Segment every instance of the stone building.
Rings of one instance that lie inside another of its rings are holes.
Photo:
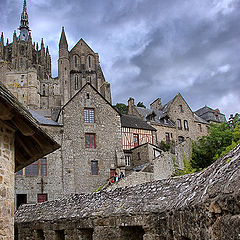
[[[240,175],[240,145],[210,166],[203,172],[158,181],[154,181],[131,187],[119,188],[109,192],[104,191],[96,193],[81,195],[73,195],[70,197],[55,201],[51,201],[35,205],[28,205],[22,206],[16,214],[16,227],[18,234],[18,239],[39,240],[47,239],[72,240],[82,239],[87,240],[111,239],[122,240],[171,240],[175,239],[188,240],[211,239],[211,240],[228,239],[239,239],[240,228],[239,207],[239,203],[240,193],[239,189]]]
[[[82,38],[69,52],[67,40],[63,27],[59,44],[58,77],[52,79],[51,68],[51,57],[47,46],[46,49],[42,38],[41,44],[33,43],[29,25],[26,2],[26,0],[24,0],[23,9],[19,28],[20,32],[18,37],[15,30],[13,36],[13,40],[10,44],[8,40],[5,45],[4,41],[4,37],[2,32],[0,43],[0,74],[1,80],[7,87],[18,99],[23,104],[33,110],[37,110],[49,118],[54,118],[54,114],[57,109],[68,101],[86,82],[90,82],[110,103],[111,101],[110,84],[106,82],[99,62],[99,56],[88,45]]]
[[[38,159],[60,147],[58,144],[41,129],[35,120],[31,115],[5,87],[0,81],[0,238],[3,240],[13,240],[14,238],[14,172],[19,170]]]
[[[141,107],[136,107],[134,104],[134,99],[130,98],[128,102],[128,114],[137,116],[148,123],[157,130],[157,141],[158,145],[162,140],[169,144],[172,140],[177,143],[181,142],[189,138],[193,140],[197,140],[197,138],[202,136],[207,135],[209,123],[205,120],[198,116],[193,112],[179,92],[175,97],[163,106],[162,106],[160,98],[156,99],[153,103],[150,104],[150,109],[145,108]]]
[[[16,174],[16,208],[23,203],[31,203],[40,202],[57,199],[64,195],[76,193],[86,193],[94,191],[100,186],[106,183],[111,174],[117,171],[125,172],[125,164],[123,151],[122,147],[120,115],[111,105],[90,83],[86,83],[61,109],[58,116],[58,123],[48,119],[33,111],[31,112],[45,130],[55,138],[61,146],[59,150],[32,164]]]

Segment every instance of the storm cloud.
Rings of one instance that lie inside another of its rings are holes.
[[[33,40],[39,42],[43,38],[46,45],[49,45],[52,58],[53,77],[57,75],[58,44],[62,25],[64,25],[70,50],[81,37],[100,55],[100,60],[106,80],[111,83],[113,102],[120,102],[127,103],[128,97],[134,97],[136,102],[142,101],[147,105],[159,96],[164,104],[180,92],[187,101],[192,109],[195,110],[205,105],[215,108],[219,108],[228,117],[230,113],[239,112],[240,100],[240,30],[239,26],[240,18],[240,0],[117,0],[27,0],[28,11]],[[20,16],[22,8],[22,0],[0,0],[1,5],[0,24],[0,31],[4,31],[5,37],[12,39],[13,30],[19,26]]]

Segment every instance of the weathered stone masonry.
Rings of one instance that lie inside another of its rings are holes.
[[[35,205],[28,205],[22,206],[16,214],[16,226],[18,229],[19,239],[26,239],[30,240],[37,239],[91,239],[95,240],[100,239],[118,239],[127,240],[132,239],[157,240],[164,239],[168,240],[179,239],[209,239],[213,240],[222,239],[240,239],[240,145],[227,155],[217,161],[203,172],[185,176],[147,183],[133,187],[120,188],[110,192],[101,192],[92,194],[80,195],[73,195],[68,198],[43,203]]]
[[[14,222],[14,171],[15,167],[14,150],[14,143],[15,131],[7,126],[0,120],[0,239],[2,240],[13,239],[14,234],[13,230]]]

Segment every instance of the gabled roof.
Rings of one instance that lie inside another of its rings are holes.
[[[208,124],[209,126],[209,122],[208,122],[194,113],[194,121],[197,122],[205,124]]]
[[[71,98],[64,104],[59,112],[58,116],[57,117],[56,121],[58,121],[58,119],[63,109],[78,95],[86,86],[89,86],[108,104],[109,105],[110,105],[113,110],[114,108],[114,112],[115,110],[121,117],[121,115],[111,104],[111,103],[106,100],[99,91],[92,86],[88,81],[83,87],[72,96],[72,98]]]
[[[154,131],[156,131],[156,129],[151,126],[141,119],[136,116],[132,115],[122,115],[121,118],[121,126],[124,127],[139,129],[149,130]]]
[[[195,114],[207,121],[209,122],[211,121],[219,123],[224,122],[226,122],[226,119],[224,114],[220,113],[221,112],[217,109],[215,109],[215,110],[207,106],[205,106],[201,108],[196,111],[195,110]]]
[[[74,46],[70,51],[71,53],[76,47],[76,46],[80,44],[80,42],[83,42],[89,49],[94,55],[95,53],[93,50],[86,42],[82,37]]]
[[[4,85],[0,81],[0,120],[5,124],[11,128],[15,130],[15,170],[17,171],[46,155],[59,148],[61,146],[56,142],[41,128],[37,122],[25,107],[19,102],[17,98],[10,93]]]

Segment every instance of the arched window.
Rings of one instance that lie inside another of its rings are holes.
[[[79,88],[78,79],[78,75],[75,75],[75,90],[78,90]]]
[[[20,58],[20,68],[24,67],[23,66],[23,60],[24,59]]]
[[[45,84],[43,84],[43,93],[42,91],[44,97],[46,95],[46,91]]]
[[[78,65],[78,60],[76,55],[74,58],[75,67],[79,66]]]
[[[188,121],[186,120],[184,120],[184,130],[189,130],[188,123]]]
[[[20,50],[20,54],[23,55],[24,55],[24,46],[22,46]]]
[[[92,64],[91,60],[91,56],[88,56],[88,65],[90,69]]]

